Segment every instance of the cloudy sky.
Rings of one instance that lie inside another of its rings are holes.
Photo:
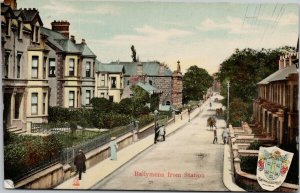
[[[167,63],[171,69],[175,71],[177,59],[181,61],[181,67],[184,73],[189,66],[194,65],[204,68],[211,74],[218,71],[219,64],[231,55],[236,48],[244,48],[248,47],[256,49],[265,48],[274,48],[285,45],[296,46],[298,34],[298,5],[294,4],[270,3],[251,3],[236,4],[232,3],[168,2],[105,2],[97,0],[18,0],[18,8],[38,8],[45,27],[51,28],[52,20],[67,20],[71,23],[70,28],[70,34],[75,36],[78,43],[83,37],[101,62],[122,61],[131,61],[131,45],[135,46],[140,61],[157,60]]]

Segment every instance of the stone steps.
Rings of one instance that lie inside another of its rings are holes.
[[[17,126],[12,126],[8,128],[8,130],[10,133],[19,134],[20,134],[27,132],[21,129],[23,128],[18,128]]]

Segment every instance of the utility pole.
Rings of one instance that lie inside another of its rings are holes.
[[[227,92],[228,96],[227,101],[227,128],[229,128],[229,95],[230,81],[228,81],[227,84]]]

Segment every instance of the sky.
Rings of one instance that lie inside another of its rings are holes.
[[[18,8],[38,8],[45,28],[51,28],[51,22],[55,20],[66,20],[70,22],[70,35],[74,35],[77,42],[84,38],[88,45],[97,56],[98,60],[104,63],[108,63],[112,61],[132,61],[130,46],[134,45],[140,61],[151,61],[156,60],[166,63],[172,71],[176,69],[177,62],[179,59],[183,73],[192,65],[204,68],[211,74],[218,71],[219,65],[233,53],[236,48],[241,49],[249,47],[255,49],[268,48],[272,49],[283,46],[296,46],[297,42],[299,26],[298,5],[290,3],[285,4],[281,3],[227,3],[179,2],[131,2],[88,0],[18,0]]]

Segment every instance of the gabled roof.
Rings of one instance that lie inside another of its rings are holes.
[[[264,79],[258,83],[257,84],[261,85],[265,85],[270,83],[271,82],[276,81],[285,80],[286,78],[289,74],[298,73],[297,69],[295,65],[290,65],[292,66],[288,66],[275,72]]]
[[[82,53],[83,57],[84,56],[96,57],[96,56],[87,45],[88,44],[82,43],[78,44],[76,44],[77,49],[79,49]]]
[[[24,13],[25,18],[24,22],[29,22],[29,23],[35,20],[36,18],[39,22],[39,24],[40,22],[42,27],[43,25],[43,23],[40,17],[38,10],[34,8],[35,9],[22,9],[23,15]]]
[[[112,62],[108,64],[114,65],[123,64],[125,68],[125,75],[133,76],[136,75],[136,71],[137,67],[138,64],[142,64],[143,68],[142,66],[143,74],[146,75],[146,74],[149,76],[157,76],[161,75],[159,73],[160,64],[158,62],[154,62],[150,61],[152,62]],[[172,72],[168,67],[164,67],[164,72],[163,76],[172,76]]]

